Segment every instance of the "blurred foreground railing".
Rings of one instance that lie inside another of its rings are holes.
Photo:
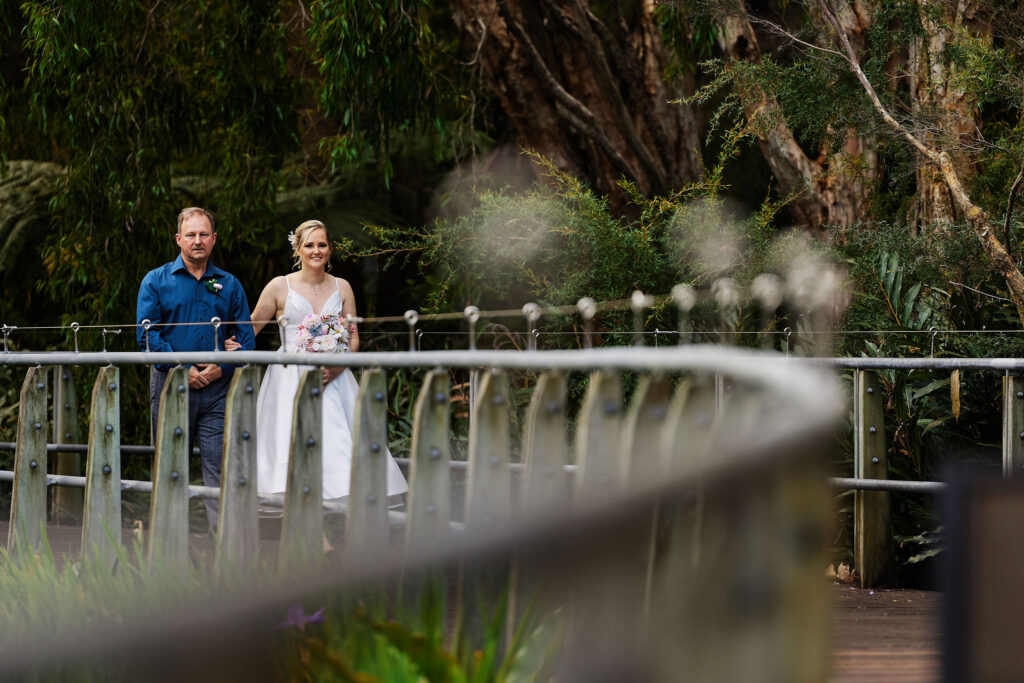
[[[30,632],[0,643],[0,677],[39,671],[43,660],[59,665],[116,653],[128,676],[175,678],[187,670],[162,654],[169,642],[188,645],[188,670],[202,676],[273,678],[268,645],[284,605],[312,592],[362,591],[371,583],[397,581],[411,593],[419,580],[445,569],[461,600],[474,601],[504,584],[510,592],[510,624],[526,615],[560,615],[567,625],[553,666],[562,680],[732,680],[820,680],[825,679],[827,608],[823,570],[830,494],[824,475],[843,402],[830,371],[776,355],[709,347],[675,347],[536,352],[454,352],[323,354],[321,364],[363,368],[356,411],[351,494],[334,508],[345,514],[346,530],[339,561],[324,560],[321,476],[320,371],[305,372],[295,398],[292,442],[279,553],[274,563],[259,557],[255,447],[258,364],[309,362],[309,355],[234,351],[229,360],[240,364],[228,391],[215,573],[226,586],[217,604],[183,604],[158,616],[121,619],[103,628],[45,635],[44,645]],[[120,365],[225,362],[222,353],[5,353],[0,363],[27,366],[19,415],[9,547],[16,558],[42,543],[46,511],[49,366],[58,366],[58,385],[71,365],[100,365],[93,390],[86,462],[82,549],[115,566],[120,524]],[[188,570],[188,389],[183,366],[169,373],[158,419],[146,562]],[[406,515],[389,517],[382,443],[387,440],[385,368],[430,368],[415,404]],[[464,526],[450,523],[450,368],[477,369],[479,380],[470,421]],[[522,482],[512,486],[509,372],[537,371],[522,434]],[[578,414],[570,417],[567,376],[587,372],[587,389]],[[637,373],[636,388],[624,403],[620,372]],[[268,570],[283,578],[247,592]]]

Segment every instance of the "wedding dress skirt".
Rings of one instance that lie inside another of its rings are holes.
[[[283,493],[286,487],[293,416],[293,404],[301,374],[316,366],[298,365],[269,365],[259,391],[257,409],[257,477],[259,493]],[[323,500],[343,498],[349,494],[353,442],[355,405],[359,387],[351,370],[347,370],[325,386],[322,395]],[[284,314],[289,322],[286,331],[286,351],[296,351],[295,337],[299,324],[307,314],[314,313],[311,304],[289,287]],[[392,496],[406,492],[409,486],[388,450],[387,455],[387,495]],[[322,313],[339,314],[343,303],[337,290],[324,305]]]

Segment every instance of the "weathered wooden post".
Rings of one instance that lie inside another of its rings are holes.
[[[445,543],[449,537],[451,498],[449,427],[450,405],[450,384],[448,372],[442,368],[435,368],[427,374],[414,407],[414,422],[411,442],[409,484],[405,546],[406,552],[410,553]],[[403,579],[402,599],[407,609],[416,604],[421,612],[425,605],[432,605],[445,614],[449,589],[444,572],[434,570],[419,576],[416,585]]]
[[[1009,477],[1024,474],[1024,377],[1008,372],[1004,375],[1003,410],[1003,439],[1002,444],[1003,466],[1003,477]]]
[[[115,366],[106,366],[99,370],[92,394],[86,476],[85,506],[82,535],[82,555],[92,555],[110,567],[115,561],[118,549],[121,545],[120,446],[119,371]]]
[[[595,371],[590,374],[589,385],[578,415],[575,452],[576,462],[573,505],[578,510],[594,509],[618,498],[625,488],[626,456],[622,449],[622,407],[620,379],[618,372]],[[643,578],[623,572],[622,554],[613,561],[588,562],[573,572],[574,576],[568,584],[567,629],[569,643],[584,643],[595,652],[613,652],[624,645],[627,651],[635,645],[630,639],[641,636],[637,629],[630,629],[626,637],[616,628],[607,628],[608,624],[620,624],[636,611],[632,608],[643,603]],[[642,561],[643,533],[617,538],[616,544],[623,553],[629,555],[634,565]],[[600,600],[592,599],[596,595],[602,595]]]
[[[569,479],[565,469],[569,462],[566,415],[566,376],[561,373],[545,373],[540,376],[535,386],[527,412],[523,440],[523,455],[526,471],[521,498],[523,511],[528,514],[543,509],[565,507],[570,497]]]
[[[576,443],[576,459],[577,467],[575,485],[576,497],[579,502],[597,502],[618,495],[623,485],[624,458],[621,449],[621,414],[620,377],[617,372],[594,371],[590,377],[590,383],[580,410]]]
[[[527,411],[523,434],[522,458],[525,464],[525,475],[522,486],[519,504],[514,506],[520,517],[557,516],[564,514],[568,508],[572,489],[566,468],[569,464],[566,411],[567,379],[561,372],[547,372],[538,377]],[[511,639],[526,612],[526,607],[537,595],[543,578],[517,558],[512,563],[506,631]],[[556,585],[549,576],[546,587],[561,599],[563,585]]]
[[[623,478],[630,483],[648,483],[660,476],[666,459],[664,434],[671,393],[671,383],[666,377],[643,375],[638,383],[624,421],[622,431],[622,450],[628,457],[623,458]]]
[[[479,371],[476,399],[471,408],[471,419],[469,432],[467,486],[464,518],[467,531],[477,533],[506,529],[511,519],[512,511],[511,497],[510,448],[508,377],[504,371],[497,369]],[[503,568],[495,567],[484,573],[470,565],[462,564],[457,590],[458,610],[465,625],[464,631],[469,637],[482,639],[487,629],[487,621],[484,617],[488,610],[496,610],[500,602],[507,594],[513,563],[509,553],[510,564]]]
[[[188,462],[189,450],[188,427],[188,369],[180,365],[168,371],[163,390],[160,394],[160,409],[156,425],[156,457],[153,463],[153,494],[149,506],[149,545],[147,556],[151,569],[156,569],[158,564],[183,570],[188,566]]]
[[[246,571],[257,567],[259,549],[256,424],[259,378],[256,366],[246,366],[235,370],[226,398],[219,520],[217,534],[216,573],[223,575],[229,571]]]
[[[53,407],[54,419],[54,444],[77,444],[80,440],[80,431],[77,413],[77,400],[73,378],[72,366],[57,366],[55,370]],[[54,523],[77,525],[82,521],[84,492],[80,487],[56,486],[52,498],[51,517]],[[54,471],[58,475],[80,476],[82,471],[82,459],[79,453],[56,453]]]
[[[673,438],[685,442],[690,428],[698,441],[705,441],[709,423],[712,435],[707,447],[693,452],[697,462],[674,464],[670,476],[674,480],[690,479],[701,497],[696,524],[676,522],[656,582],[657,597],[652,603],[655,633],[660,634],[659,676],[669,681],[681,670],[694,680],[748,680],[817,681],[826,679],[828,647],[824,632],[828,617],[827,587],[818,577],[825,562],[825,525],[828,497],[820,439],[792,445],[787,458],[750,457],[759,436],[787,418],[762,409],[776,398],[757,394],[756,387],[738,386],[717,420],[707,421],[701,414],[714,412],[714,391],[696,387]]]
[[[304,372],[300,378],[293,405],[292,441],[290,449],[279,559],[279,569],[282,573],[305,567],[316,566],[323,557],[322,464],[323,455],[322,432],[322,373],[318,367]]]
[[[450,518],[450,446],[449,441],[450,385],[447,371],[438,367],[428,373],[415,405],[411,452],[406,548],[428,547],[447,538]]]
[[[362,371],[354,418],[353,452],[345,543],[354,552],[373,555],[388,547],[389,535],[387,492],[387,465],[386,458],[387,434],[386,375],[382,369],[374,368]]]
[[[494,369],[482,374],[470,425],[468,463],[468,488],[466,502],[465,522],[468,529],[506,524],[511,516],[511,478],[509,468],[510,445],[508,401],[508,378],[505,372]]]
[[[877,586],[887,573],[892,555],[892,543],[890,497],[887,491],[856,490],[855,494],[854,541],[855,566],[861,588]],[[854,478],[887,479],[887,447],[884,424],[883,400],[877,375],[871,371],[854,370]]]
[[[21,389],[14,468],[14,485],[7,547],[10,552],[34,552],[41,543],[46,520],[47,422],[47,368],[36,366],[28,369]]]
[[[625,455],[623,476],[628,485],[650,484],[659,480],[665,469],[667,446],[665,435],[671,391],[671,382],[663,376],[644,375],[639,381],[624,421],[622,432],[622,448]],[[651,523],[648,534],[643,616],[648,616],[651,602],[659,523],[659,509],[657,501],[652,501]]]

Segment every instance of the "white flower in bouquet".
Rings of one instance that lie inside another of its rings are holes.
[[[349,350],[350,328],[340,316],[329,314],[311,314],[305,317],[297,330],[295,342],[299,351],[308,352],[344,352]]]

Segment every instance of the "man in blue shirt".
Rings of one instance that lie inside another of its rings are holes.
[[[141,347],[152,351],[214,351],[214,334],[217,334],[217,348],[223,349],[226,337],[234,336],[244,350],[254,349],[255,341],[251,324],[236,324],[250,321],[249,306],[242,286],[236,277],[210,263],[210,255],[216,239],[212,214],[202,208],[190,207],[181,211],[177,219],[178,228],[175,238],[181,252],[175,260],[149,272],[142,281],[137,299],[137,338]],[[189,396],[189,448],[197,439],[201,456],[203,480],[205,486],[219,486],[222,456],[224,415],[227,389],[234,370],[234,365],[198,364],[188,368]],[[160,397],[170,366],[154,366],[151,370],[150,395],[152,414],[152,429],[155,436]],[[218,509],[217,500],[205,499],[211,531],[216,528]],[[215,331],[212,325],[175,325],[175,323],[209,323],[215,316],[226,322]],[[153,325],[147,332],[140,325],[148,319]]]

